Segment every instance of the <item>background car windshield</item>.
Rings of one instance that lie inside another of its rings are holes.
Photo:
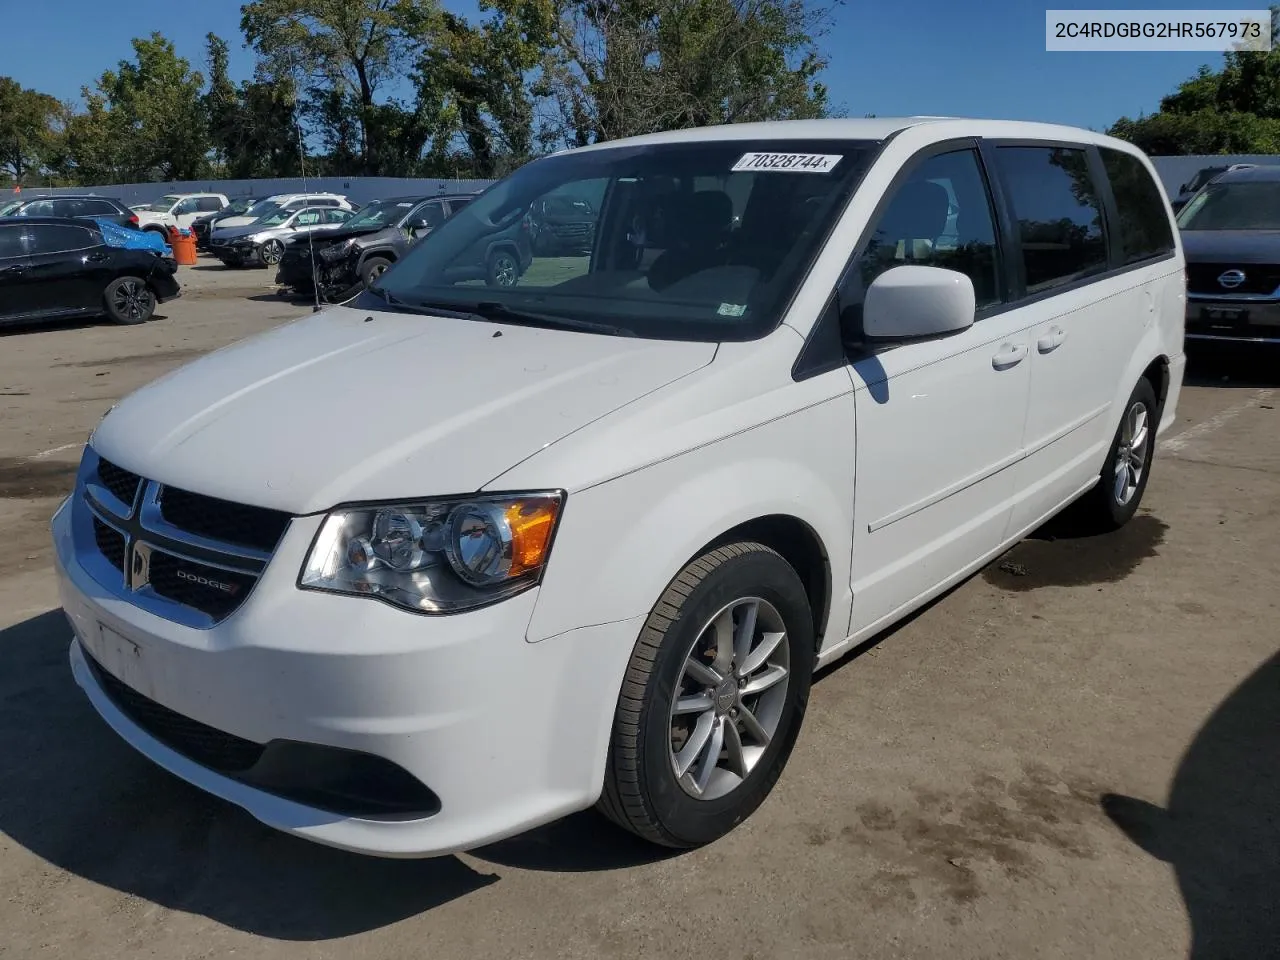
[[[398,204],[380,201],[373,201],[357,214],[345,223],[347,227],[364,227],[383,226],[394,221],[409,211],[414,203],[407,201]]]
[[[1280,230],[1280,181],[1274,182],[1243,182],[1210,184],[1184,208],[1177,218],[1178,228],[1186,230]]]
[[[247,213],[261,202],[247,199],[232,200],[232,202],[220,212],[225,214],[236,215]]]
[[[397,268],[380,279],[377,289],[400,301],[466,308],[490,300],[510,309],[606,324],[643,337],[718,341],[753,339],[773,329],[866,167],[876,144],[864,141],[751,141],[739,140],[612,147],[561,154],[529,163],[487,191],[417,244]],[[568,231],[561,219],[541,223],[546,208],[576,211],[580,220]],[[555,232],[555,244],[534,242],[543,227]]]
[[[0,216],[8,215],[12,211],[16,209],[21,205],[23,201],[11,201],[0,205]]]
[[[257,223],[262,226],[277,226],[282,224],[293,216],[294,212],[281,209],[260,218]]]
[[[151,212],[167,213],[179,199],[175,196],[166,196],[146,206],[144,209]]]

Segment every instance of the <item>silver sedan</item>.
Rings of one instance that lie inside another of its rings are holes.
[[[269,265],[278,264],[283,255],[285,243],[293,238],[315,232],[331,231],[341,226],[353,215],[353,211],[327,207],[323,208],[315,207],[293,211],[279,210],[249,224],[221,230],[216,229],[210,234],[209,251],[228,266],[241,266],[253,262]]]

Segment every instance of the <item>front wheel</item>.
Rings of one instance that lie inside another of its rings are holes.
[[[488,286],[501,287],[509,287],[515,285],[519,277],[519,267],[514,254],[506,250],[501,250],[491,254],[488,262],[487,277]]]
[[[142,323],[150,319],[154,313],[156,302],[155,295],[141,278],[128,276],[115,279],[104,290],[104,303],[105,311],[112,321],[119,324],[130,325]]]
[[[263,243],[260,249],[259,254],[260,258],[264,264],[269,266],[279,264],[283,256],[283,245],[279,239],[270,239]]]
[[[600,810],[619,825],[656,844],[678,848],[696,847],[721,837],[747,818],[769,794],[787,761],[798,736],[808,699],[814,650],[813,621],[807,597],[797,572],[777,553],[763,544],[743,541],[720,546],[691,562],[671,583],[647,619],[633,652],[615,715]]]
[[[368,258],[360,269],[361,280],[366,288],[371,286],[391,265],[391,261],[385,258],[376,256]]]

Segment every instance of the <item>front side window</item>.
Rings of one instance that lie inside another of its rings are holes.
[[[365,207],[348,221],[348,225],[354,228],[383,227],[407,215],[413,208],[413,201],[373,201]]]
[[[325,222],[332,224],[342,224],[347,222],[352,216],[352,212],[338,208],[333,208],[324,211],[325,217]]]
[[[1192,231],[1261,230],[1280,230],[1280,181],[1251,180],[1219,182],[1210,184],[1189,202],[1178,215],[1177,222],[1180,229]]]
[[[219,197],[202,197],[197,200],[197,209],[201,212],[213,212],[221,209],[222,205]]]
[[[1101,199],[1090,173],[1087,154],[1084,149],[1043,146],[1001,146],[996,149],[997,162],[1012,204],[1021,243],[1027,295],[1033,295],[1106,270],[1107,258]]]
[[[432,201],[424,204],[414,210],[410,218],[410,225],[416,227],[420,224],[424,224],[426,229],[433,230],[446,220],[441,202]]]
[[[54,224],[32,224],[28,232],[30,251],[33,255],[62,253],[85,249],[102,243],[101,233],[81,226]]]
[[[469,312],[524,311],[525,322],[581,321],[644,337],[712,341],[754,339],[774,329],[878,146],[870,141],[727,140],[609,147],[568,152],[527,163],[431,231],[375,286],[375,293],[407,305],[451,307]],[[590,214],[553,219],[540,214],[546,200],[564,197],[588,203]],[[535,238],[534,231],[545,228],[556,233]]]
[[[294,211],[287,209],[277,209],[273,212],[269,212],[257,221],[257,225],[265,227],[280,226],[284,224],[294,216]]]
[[[32,201],[22,207],[17,211],[17,215],[25,217],[43,217],[54,216],[54,203],[50,200]]]
[[[292,225],[296,227],[312,226],[320,223],[322,219],[322,212],[317,210],[306,210],[298,213]]]
[[[1174,248],[1173,232],[1165,208],[1162,191],[1140,160],[1132,154],[1108,148],[1099,148],[1114,197],[1117,210],[1119,239],[1125,263],[1132,263],[1172,252]]]
[[[865,288],[881,273],[894,266],[911,264],[951,269],[965,274],[973,283],[978,309],[1001,301],[995,228],[991,200],[977,153],[968,149],[939,154],[924,161],[897,190],[873,231],[871,240],[860,260],[860,278]]]

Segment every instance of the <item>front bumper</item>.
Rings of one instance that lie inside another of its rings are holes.
[[[1198,294],[1189,292],[1187,296],[1186,337],[1187,341],[1212,341],[1245,343],[1280,344],[1280,299],[1273,296],[1240,295],[1230,296]]]
[[[464,615],[431,617],[410,614],[377,601],[297,590],[296,577],[321,517],[294,519],[254,590],[234,614],[206,630],[176,623],[131,602],[120,587],[98,583],[84,562],[86,511],[75,494],[56,513],[52,526],[61,601],[75,634],[69,655],[75,679],[107,723],[134,748],[177,776],[248,811],[271,827],[334,847],[391,858],[432,856],[472,849],[588,807],[599,797],[610,729],[622,678],[642,618],[578,629],[532,644],[525,637],[537,590]],[[434,812],[352,816],[242,781],[169,746],[110,695],[88,658],[134,692],[183,718],[250,744],[314,744],[383,759],[415,778],[439,801]]]

